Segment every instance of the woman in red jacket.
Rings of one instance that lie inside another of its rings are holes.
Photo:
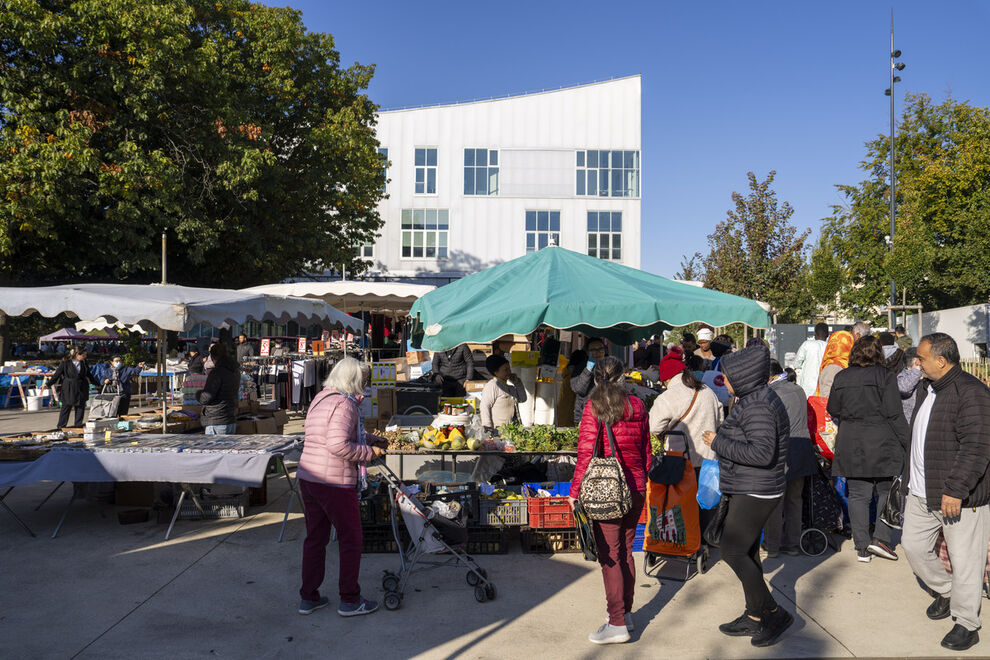
[[[597,644],[621,643],[628,641],[634,626],[631,615],[635,583],[633,544],[638,520],[646,499],[646,484],[650,443],[648,415],[644,404],[637,398],[628,394],[624,386],[624,370],[621,361],[613,357],[606,357],[596,364],[593,371],[595,386],[583,411],[579,433],[578,457],[569,499],[573,505],[579,495],[581,484],[601,431],[602,455],[611,457],[611,449],[603,425],[611,426],[615,438],[617,453],[632,495],[632,508],[623,518],[593,522],[598,558],[602,568],[609,620],[595,632],[589,635],[589,640]]]

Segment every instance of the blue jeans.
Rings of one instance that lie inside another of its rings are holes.
[[[236,430],[236,422],[231,424],[221,425],[213,425],[205,427],[205,435],[220,435],[235,434]]]

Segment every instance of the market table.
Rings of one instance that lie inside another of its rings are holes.
[[[569,451],[565,450],[559,451],[508,451],[486,450],[441,450],[433,449],[429,450],[389,450],[385,456],[399,456],[399,467],[398,474],[404,478],[404,456],[431,457],[440,456],[442,472],[445,468],[447,455],[451,460],[451,473],[456,477],[458,457],[468,457],[497,456],[501,457],[524,456],[577,456],[577,450]]]
[[[0,461],[0,487],[8,488],[0,499],[0,505],[16,518],[3,500],[14,487],[42,481],[73,482],[120,482],[135,481],[180,483],[182,490],[165,538],[169,537],[187,494],[201,508],[188,483],[219,483],[240,486],[258,486],[262,484],[271,460],[275,459],[294,494],[295,488],[284,464],[284,456],[300,444],[301,436],[265,435],[205,435],[121,433],[112,435],[110,440],[95,447],[55,447],[34,461]],[[74,492],[52,536],[56,537],[75,498]],[[26,525],[18,519],[19,523],[30,532]]]

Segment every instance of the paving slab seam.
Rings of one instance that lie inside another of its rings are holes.
[[[285,493],[276,497],[260,511],[244,518],[242,522],[228,534],[222,537],[210,548],[156,590],[140,603],[135,606],[77,652],[71,656],[72,660],[79,657],[89,648],[109,633],[179,578],[199,563],[261,514],[269,512],[269,507],[273,506],[284,497],[288,496],[291,491]]]
[[[772,577],[768,582],[776,588],[778,594],[793,604],[795,609],[800,612],[802,616],[814,622],[815,624],[838,644],[849,653],[850,657],[859,657],[853,652],[829,630],[809,613],[802,608],[796,601],[789,598],[784,590],[773,583]]]

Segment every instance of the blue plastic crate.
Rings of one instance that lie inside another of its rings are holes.
[[[528,482],[523,485],[531,489],[535,492],[541,489],[549,492],[551,496],[565,497],[569,495],[572,482]]]
[[[637,524],[636,533],[633,542],[633,551],[638,552],[642,551],[645,539],[646,528],[646,524]]]

